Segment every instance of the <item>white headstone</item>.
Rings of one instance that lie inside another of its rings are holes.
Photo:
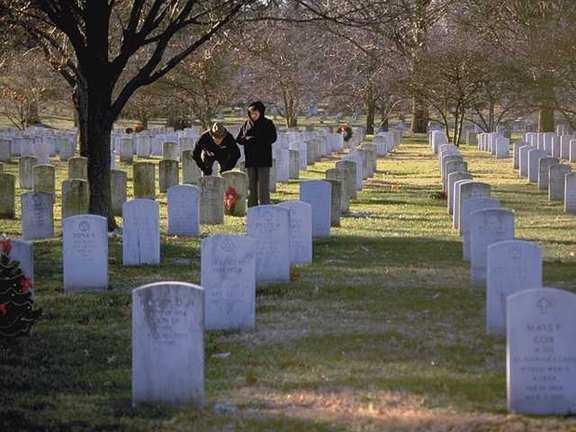
[[[540,246],[534,242],[514,240],[494,243],[488,247],[487,258],[486,318],[486,330],[489,335],[499,335],[504,336],[506,332],[506,300],[508,296],[522,290],[542,288],[542,255]]]
[[[201,192],[199,187],[185,184],[173,186],[168,189],[167,197],[168,207],[168,235],[193,236],[198,236],[200,231],[199,226],[200,213],[199,206],[200,196]]]
[[[228,235],[214,235],[202,240],[201,251],[201,285],[205,291],[205,321],[207,330],[252,330],[255,326],[256,262],[255,258],[256,242],[248,236]]]
[[[306,264],[312,262],[313,252],[312,229],[312,208],[310,204],[302,201],[293,200],[279,203],[278,206],[289,209],[290,213],[290,260],[291,264]]]
[[[204,290],[196,285],[178,282],[160,282],[136,288],[132,293],[132,384],[133,404],[156,402],[175,405],[191,404],[200,407],[204,405]]]
[[[108,242],[107,221],[105,217],[94,215],[79,215],[66,218],[63,222],[63,268],[64,292],[101,291],[105,291],[108,286]]]
[[[22,236],[24,240],[32,240],[49,238],[54,236],[54,218],[53,213],[54,199],[54,195],[49,193],[44,193],[28,192],[21,195],[22,217]]]
[[[159,206],[157,202],[149,199],[134,199],[123,204],[123,265],[128,266],[147,265],[158,265],[160,262],[160,241],[159,218]]]
[[[471,213],[470,220],[470,228],[471,232],[470,241],[471,252],[470,256],[471,260],[471,279],[474,284],[480,285],[486,282],[486,273],[487,251],[490,245],[497,242],[514,239],[514,215],[511,211],[503,209],[483,209]]]
[[[472,198],[464,201],[462,207],[462,222],[461,229],[463,248],[463,257],[465,261],[470,261],[471,250],[470,245],[471,240],[470,237],[470,224],[471,214],[475,211],[490,208],[499,208],[500,204],[499,200],[492,198],[481,198]]]
[[[330,235],[331,217],[331,204],[332,188],[330,182],[313,180],[300,183],[300,200],[309,203],[312,207],[312,233],[314,237],[327,237]]]
[[[288,209],[283,208],[271,205],[253,207],[248,209],[247,220],[247,232],[250,237],[256,240],[256,282],[288,282],[290,277],[290,213]]]
[[[507,304],[507,377],[508,409],[512,412],[524,414],[549,415],[573,415],[576,411],[576,336],[576,295],[569,292],[551,288],[521,291],[508,297]]]

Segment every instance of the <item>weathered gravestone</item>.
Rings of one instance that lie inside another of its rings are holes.
[[[356,187],[356,191],[361,191],[362,189],[363,183],[362,160],[361,156],[356,152],[345,155],[342,160],[354,162],[356,165],[356,179],[355,183]]]
[[[566,174],[571,173],[571,168],[569,165],[561,164],[555,164],[550,167],[549,172],[549,182],[548,193],[550,201],[560,201],[564,199],[565,178]]]
[[[160,193],[166,193],[168,189],[174,186],[179,184],[179,162],[175,160],[169,159],[167,160],[161,160],[159,163],[159,189]]]
[[[62,182],[62,219],[64,219],[74,215],[87,214],[89,209],[89,186],[87,181],[79,179],[72,179],[70,180],[66,180]]]
[[[549,172],[551,167],[555,165],[559,164],[558,159],[551,157],[545,157],[540,159],[539,165],[538,180],[538,189],[542,191],[548,190],[549,184]]]
[[[168,160],[177,161],[179,160],[179,146],[177,143],[171,142],[165,142],[162,146],[162,155],[164,160]]]
[[[522,290],[542,288],[542,259],[541,248],[534,242],[515,240],[509,240],[491,244],[487,250],[487,274],[486,297],[486,328],[487,334],[504,336],[506,332],[506,300],[508,296]]]
[[[341,205],[338,211],[338,219],[341,213],[345,213],[349,210],[350,200],[350,190],[349,192],[350,183],[348,180],[348,170],[335,168],[333,169],[328,169],[325,173],[326,178],[328,181],[333,180],[339,181],[341,185],[341,194],[340,201]]]
[[[127,266],[150,265],[158,265],[160,262],[160,240],[159,217],[159,206],[157,202],[147,199],[134,199],[123,204],[123,265]]]
[[[342,188],[343,184],[340,180],[336,180],[328,179],[327,182],[331,184],[331,208],[330,212],[331,218],[331,227],[339,227],[340,225],[342,201]]]
[[[312,208],[310,204],[299,200],[292,200],[279,203],[278,206],[288,209],[290,213],[290,264],[306,264],[312,262],[313,251],[312,230]]]
[[[182,180],[184,184],[188,184],[199,185],[202,175],[202,171],[198,167],[195,160],[193,158],[193,153],[190,149],[182,152],[181,159],[182,157]]]
[[[68,160],[68,179],[79,179],[86,180],[88,179],[87,175],[87,170],[88,164],[87,166],[88,159],[84,157],[73,157]]]
[[[15,208],[16,184],[16,179],[14,175],[0,172],[0,219],[11,219],[15,218]]]
[[[224,180],[224,195],[225,213],[229,215],[238,216],[244,216],[246,213],[246,206],[248,194],[248,175],[238,170],[232,170],[222,173],[222,177]]]
[[[104,291],[108,288],[108,242],[107,221],[105,217],[94,215],[77,215],[63,219],[63,283],[65,292]]]
[[[16,261],[20,262],[20,267],[25,276],[30,279],[33,284],[34,280],[34,264],[33,247],[32,243],[28,241],[22,240],[11,239],[11,247],[9,255],[10,259]]]
[[[513,212],[503,209],[483,209],[471,213],[470,220],[470,242],[471,252],[470,256],[471,266],[471,279],[474,285],[481,285],[485,283],[486,279],[486,273],[487,251],[490,245],[497,242],[514,239],[514,216]]]
[[[212,176],[205,176],[201,178],[200,219],[200,224],[224,224],[224,186],[225,181],[222,177]]]
[[[471,241],[470,234],[470,226],[471,214],[476,211],[491,208],[500,208],[500,201],[493,198],[472,198],[464,201],[462,207],[462,224],[460,228],[461,229],[463,250],[463,260],[470,261],[471,250],[470,245]]]
[[[133,179],[134,198],[139,199],[149,199],[154,200],[156,195],[156,189],[155,166],[153,162],[138,162],[133,165]]]
[[[566,291],[550,288],[525,290],[509,296],[507,300],[507,395],[509,411],[524,414],[547,415],[574,415],[576,411],[576,336],[576,295]]]
[[[161,403],[175,405],[191,404],[202,408],[204,400],[204,289],[195,285],[178,282],[160,282],[136,288],[132,293],[132,386],[133,404],[148,403]]]
[[[127,201],[127,173],[121,170],[117,170],[111,169],[111,181],[110,179],[111,186],[111,211],[113,216],[122,216],[122,208],[123,204]]]
[[[49,238],[54,236],[53,208],[54,204],[54,194],[28,192],[21,195],[22,217],[22,236],[24,240],[32,240]]]
[[[486,198],[490,197],[491,191],[491,187],[489,184],[478,182],[464,182],[459,185],[455,194],[454,223],[454,228],[458,230],[461,235],[462,233],[461,227],[462,217],[462,206],[465,200],[475,198]]]
[[[40,192],[47,193],[55,193],[55,170],[54,166],[50,165],[44,165],[40,164],[33,167],[33,191],[40,193]]]
[[[356,163],[351,160],[340,160],[342,161],[337,161],[335,165],[336,169],[345,171],[346,173],[347,189],[349,197],[349,200],[357,198],[356,177]]]
[[[191,236],[197,236],[201,233],[199,227],[200,215],[199,203],[201,191],[198,186],[190,185],[176,185],[168,189],[167,199],[168,203],[168,235]]]
[[[257,246],[255,240],[247,236],[229,235],[214,235],[202,240],[201,251],[201,285],[205,291],[205,321],[207,330],[252,330],[255,326],[256,267],[255,251]]]
[[[290,214],[289,210],[281,207],[270,205],[253,207],[248,209],[247,220],[247,232],[250,237],[256,240],[256,281],[265,283],[274,282],[288,282],[290,279]]]
[[[327,237],[330,235],[331,217],[331,206],[332,188],[330,183],[326,181],[318,181],[314,180],[300,183],[300,200],[309,203],[312,207],[312,232],[314,237]]]
[[[571,214],[576,214],[576,173],[569,173],[565,175],[564,201],[564,212]]]

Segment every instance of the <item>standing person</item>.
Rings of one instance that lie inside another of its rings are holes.
[[[204,132],[198,140],[193,151],[193,158],[200,169],[206,176],[212,175],[212,168],[215,161],[219,163],[222,172],[233,169],[241,155],[238,147],[234,138],[221,123],[216,122],[209,130]]]
[[[241,128],[237,138],[237,142],[244,147],[245,159],[245,165],[249,179],[249,194],[248,203],[249,207],[268,204],[270,203],[270,169],[272,166],[272,144],[277,140],[277,135],[276,128],[272,120],[265,117],[265,107],[261,101],[251,103],[248,107],[248,119]]]

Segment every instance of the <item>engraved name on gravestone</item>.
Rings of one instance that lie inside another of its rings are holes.
[[[507,389],[508,409],[512,412],[524,414],[547,415],[572,415],[576,413],[576,321],[576,295],[566,291],[550,288],[522,290],[508,297],[507,304]]]

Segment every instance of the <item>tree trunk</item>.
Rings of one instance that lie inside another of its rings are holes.
[[[546,78],[542,78],[539,84],[541,93],[540,98],[540,107],[538,119],[538,132],[555,132],[555,125],[554,112],[555,102],[554,85],[551,79]]]
[[[412,121],[411,128],[413,133],[427,133],[428,111],[425,102],[417,97],[413,97],[412,102]]]
[[[88,177],[90,196],[89,213],[103,216],[107,218],[109,231],[115,229],[117,225],[110,211],[111,205],[111,190],[110,186],[111,164],[111,134],[114,122],[111,113],[112,100],[111,99],[112,91],[109,87],[109,83],[103,83],[98,79],[88,87],[87,100],[91,101],[84,109],[82,103],[85,99],[84,95],[79,97],[80,104],[79,117],[85,112],[85,140],[87,144],[88,170]]]
[[[77,87],[73,94],[73,99],[74,107],[76,112],[75,117],[77,119],[78,131],[78,144],[80,155],[84,157],[88,157],[88,148],[87,129],[87,109],[88,111],[87,94],[86,90],[82,93]]]
[[[27,102],[26,111],[26,115],[25,122],[26,126],[34,125],[40,123],[40,119],[39,112],[38,103],[36,99],[31,99]]]
[[[542,106],[539,111],[538,116],[538,132],[555,132],[554,108],[549,106]]]
[[[366,103],[367,114],[366,117],[366,134],[373,135],[374,133],[374,125],[375,119],[376,105],[374,100],[367,100]]]

